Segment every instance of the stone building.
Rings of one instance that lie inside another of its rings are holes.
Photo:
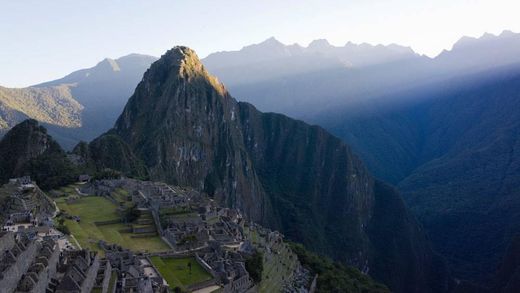
[[[0,249],[1,253],[0,260],[0,284],[1,292],[9,293],[14,292],[30,292],[34,293],[45,292],[53,282],[57,275],[57,271],[60,253],[58,245],[52,238],[48,237],[42,239],[38,238],[30,239],[25,233],[3,232],[0,235]]]
[[[35,183],[30,181],[30,177],[24,177],[20,178],[10,179],[9,183],[0,187],[0,224],[9,225],[20,223],[32,223],[37,224],[44,223],[55,212],[55,207],[51,199],[48,198],[39,188]]]
[[[48,238],[41,242],[41,246],[27,272],[26,272],[18,283],[16,292],[29,292],[34,293],[45,292],[49,285],[56,276],[57,266],[60,252],[57,244],[52,239]]]
[[[59,268],[59,272],[64,274],[55,291],[57,293],[90,293],[96,283],[96,278],[101,264],[99,255],[97,253],[86,250],[82,250],[78,251],[65,251],[60,261]]]

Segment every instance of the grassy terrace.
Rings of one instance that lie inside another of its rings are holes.
[[[281,292],[286,280],[291,277],[297,265],[297,257],[286,243],[282,243],[276,247],[277,253],[272,253],[268,255],[264,250],[264,254],[262,279],[258,287],[259,292]],[[259,244],[264,245],[266,239],[262,238],[256,231],[247,228],[243,230],[247,236],[247,238],[251,240],[253,244]]]
[[[104,197],[89,196],[87,197],[82,197],[75,202],[68,204],[65,198],[57,198],[55,200],[59,208],[71,215],[78,216],[82,219],[79,223],[73,220],[66,220],[65,224],[83,248],[87,248],[98,251],[100,250],[97,244],[99,240],[104,240],[110,243],[114,243],[126,248],[136,251],[148,251],[152,252],[168,250],[170,248],[157,236],[152,236],[141,238],[132,238],[134,234],[122,231],[129,227],[122,223],[111,224],[107,225],[96,225],[95,222],[105,221],[119,219],[116,206]]]
[[[116,188],[111,194],[114,199],[122,205],[127,207],[132,205],[132,202],[128,200],[128,191],[125,190],[120,188]]]
[[[155,256],[150,258],[153,264],[159,271],[162,276],[167,282],[170,288],[180,287],[180,288],[184,289],[188,286],[212,279],[212,277],[203,267],[198,264],[194,257],[178,258],[164,258]],[[188,263],[191,263],[192,267],[191,275],[189,271]]]

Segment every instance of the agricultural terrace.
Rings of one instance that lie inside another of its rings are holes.
[[[179,287],[186,290],[188,286],[212,279],[212,276],[200,265],[198,263],[194,257],[177,258],[153,256],[151,260],[153,264],[159,271],[162,276],[167,282],[171,289],[172,288]],[[191,274],[188,264],[191,263]]]
[[[103,197],[93,196],[84,196],[68,202],[65,197],[56,198],[55,200],[61,211],[73,216],[78,216],[81,220],[65,219],[64,225],[68,227],[70,232],[83,248],[87,248],[98,251],[102,251],[98,246],[98,240],[103,240],[109,243],[114,243],[131,250],[136,251],[143,251],[154,252],[167,250],[170,248],[156,235],[138,235],[131,232],[131,226],[123,223],[119,222],[120,218],[115,204]],[[112,221],[112,224],[101,224],[98,222],[105,222]]]

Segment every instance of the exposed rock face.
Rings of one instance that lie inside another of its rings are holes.
[[[127,143],[128,149],[145,163],[152,179],[165,181],[174,184],[191,186],[205,191],[225,205],[239,209],[251,219],[281,230],[291,239],[299,241],[316,251],[323,253],[368,272],[397,292],[441,292],[447,290],[448,283],[443,263],[434,255],[413,217],[409,215],[397,193],[373,179],[361,162],[344,143],[321,128],[277,114],[259,112],[250,104],[236,102],[216,79],[208,74],[193,51],[184,47],[176,47],[168,52],[148,70],[112,130],[97,140],[103,141],[112,136],[119,136],[118,144]],[[113,153],[117,166],[110,166],[110,160],[104,161],[105,167],[122,168],[127,172],[132,170],[129,163],[119,161],[130,155]]]
[[[209,76],[202,66],[194,52],[186,48],[179,48],[169,52],[153,65],[137,88],[135,93],[130,99],[123,113],[116,123],[114,132],[120,135],[131,147],[137,156],[143,159],[150,171],[152,178],[178,184],[204,189],[219,200],[244,211],[252,218],[258,221],[266,217],[264,213],[267,203],[263,196],[263,190],[244,147],[240,123],[238,119],[238,105],[215,78]]]
[[[75,147],[74,152],[84,158],[84,165],[87,169],[94,170],[101,170],[107,168],[112,168],[116,170],[124,170],[126,174],[133,177],[145,179],[149,177],[148,172],[143,162],[135,155],[128,145],[117,135],[106,134],[89,143],[88,145],[81,143]]]

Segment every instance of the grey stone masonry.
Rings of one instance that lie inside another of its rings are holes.
[[[4,293],[8,293],[15,292],[19,281],[27,271],[38,251],[38,246],[35,241],[31,241],[22,235],[16,235],[14,243],[7,239],[7,241],[14,244],[10,247],[5,246],[3,251],[0,252],[0,287]],[[4,235],[0,241],[6,236]],[[11,236],[7,236],[10,239]]]
[[[95,290],[96,288],[99,292],[106,293],[107,293],[112,272],[112,267],[109,261],[105,259],[104,259],[100,261],[100,265],[97,274],[96,281],[94,287]]]
[[[56,276],[57,266],[59,258],[59,249],[57,243],[50,239],[42,240],[41,248],[40,248],[36,257],[29,268],[27,272],[18,284],[17,292],[29,292],[34,293],[45,292],[51,279]]]
[[[98,270],[100,266],[100,259],[98,254],[85,250],[79,251],[67,251],[60,261],[61,270],[65,272],[65,274],[55,292],[58,293],[89,293],[94,287]]]

